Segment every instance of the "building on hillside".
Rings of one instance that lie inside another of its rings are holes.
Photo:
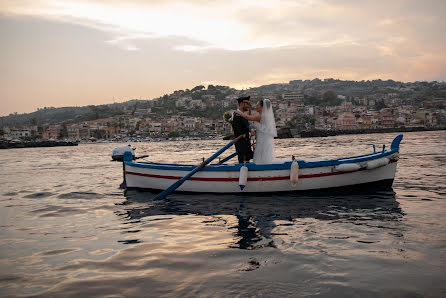
[[[274,110],[276,126],[279,127],[286,126],[286,122],[288,117],[287,118],[287,113],[286,109],[281,108],[277,108],[279,109]]]
[[[222,119],[216,119],[215,121],[214,119],[215,127],[215,132],[218,134],[228,134],[231,132],[231,128],[232,128],[230,124]]]
[[[357,124],[359,129],[371,129],[372,127],[372,122],[371,117],[365,114],[356,119]]]
[[[61,131],[62,128],[61,125],[50,125],[43,131],[42,138],[46,140],[55,139],[59,138]]]
[[[304,101],[289,101],[287,102],[288,106],[288,110],[291,112],[299,112],[304,113],[305,111],[305,106],[303,102]]]
[[[277,110],[286,111],[288,108],[288,102],[280,102],[276,105],[275,105],[277,108]]]
[[[206,108],[206,103],[205,103],[200,99],[195,99],[197,100],[192,100],[189,102],[189,106],[186,106],[186,108],[191,109],[197,109],[195,108],[201,109]]]
[[[335,126],[335,129],[344,130],[351,130],[358,129],[358,125],[357,124],[355,115],[351,112],[342,112],[337,118],[334,122]]]
[[[381,128],[394,128],[395,126],[395,118],[393,114],[383,109],[380,113],[379,115],[379,119]]]
[[[354,107],[352,103],[353,102],[343,101],[340,106],[340,109],[338,110],[345,112],[352,112]]]
[[[166,135],[166,136],[170,133],[174,131],[175,131],[175,121],[171,121],[173,120],[169,118],[170,119],[162,119],[161,122],[161,134]]]
[[[367,111],[368,111],[366,106],[354,106],[352,112],[356,115],[362,115],[367,113]]]
[[[152,135],[160,135],[162,132],[162,124],[163,123],[154,121],[150,123],[149,129],[149,133]]]
[[[79,125],[79,138],[84,140],[88,139],[92,136],[90,132],[90,128],[88,124],[87,123],[83,123]]]
[[[357,103],[363,106],[367,106],[368,104],[368,99],[364,97],[360,98],[357,98],[355,99]]]
[[[304,114],[305,113],[307,115],[314,116],[316,112],[316,107],[314,106],[305,106]]]
[[[283,93],[281,98],[287,101],[299,101],[303,102],[304,100],[304,95],[300,92],[289,92],[287,93]]]
[[[136,116],[145,116],[150,113],[151,113],[151,108],[147,108],[145,109],[138,109],[134,111],[133,115]]]
[[[201,118],[200,121],[200,126],[198,129],[204,133],[207,134],[214,133],[215,131],[215,124],[214,120],[205,118]]]
[[[80,140],[80,131],[79,127],[80,125],[76,123],[72,124],[68,124],[67,127],[67,131],[68,137],[69,139]]]
[[[196,117],[184,117],[183,120],[183,126],[184,130],[189,131],[195,131],[197,125],[199,121],[198,121]]]
[[[118,129],[117,128],[118,126],[113,118],[100,118],[102,119],[98,119],[84,122],[83,125],[84,125],[81,129],[85,131],[81,133],[79,130],[79,135],[83,135],[88,134],[85,132],[86,128],[85,126],[88,126],[88,131],[89,137],[101,138],[105,138],[106,139],[110,138],[117,133]],[[85,136],[81,136],[81,138],[85,138]]]
[[[84,140],[88,139],[93,136],[91,132],[94,131],[98,131],[97,127],[94,127],[92,131],[89,126],[88,123],[84,122],[79,124],[75,123],[73,124],[69,124],[66,126],[67,130],[67,134],[69,139],[80,140]],[[105,132],[104,133],[104,138],[108,138],[112,135]]]
[[[434,120],[433,113],[429,110],[420,109],[419,111],[415,112],[415,117],[417,121],[417,123],[419,123],[425,126],[426,127],[432,127],[434,124]]]
[[[33,134],[31,129],[29,128],[10,128],[7,133],[7,135],[9,138],[18,139],[27,137],[31,137],[32,135]]]
[[[280,127],[287,126],[289,122],[293,120],[293,119],[297,114],[294,112],[290,111],[286,109],[279,109],[275,111],[276,125],[276,126]]]

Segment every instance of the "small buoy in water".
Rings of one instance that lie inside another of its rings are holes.
[[[245,187],[247,183],[248,175],[248,168],[246,166],[242,166],[240,169],[239,182],[240,189],[243,190]]]
[[[291,165],[290,170],[290,180],[292,184],[292,186],[296,186],[298,179],[299,166],[296,160],[294,160]]]

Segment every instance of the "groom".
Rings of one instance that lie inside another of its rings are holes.
[[[235,137],[245,134],[245,137],[241,139],[235,144],[236,150],[238,154],[238,159],[239,163],[249,162],[249,160],[253,158],[253,152],[251,148],[249,133],[249,122],[238,114],[234,112],[232,119],[232,126]],[[238,103],[238,110],[244,113],[251,109],[250,96],[242,97],[237,99]]]

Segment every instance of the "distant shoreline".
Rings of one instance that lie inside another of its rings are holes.
[[[349,130],[318,130],[302,131],[298,133],[300,137],[304,138],[315,137],[323,137],[341,135],[364,134],[380,133],[403,132],[412,132],[429,131],[433,131],[446,130],[446,127],[429,128],[423,127],[406,127],[402,128],[387,128],[371,129]]]
[[[295,138],[327,137],[332,136],[343,135],[366,134],[402,132],[440,131],[442,130],[446,130],[446,127],[428,128],[422,127],[400,128],[360,129],[362,130],[311,130],[292,133],[293,129],[287,127],[283,128],[278,129],[278,139]],[[70,146],[78,146],[78,144],[86,144],[82,142],[68,141],[52,141],[48,140],[36,141],[20,141],[0,140],[0,149],[32,148],[47,147]],[[115,143],[132,143],[132,140],[112,141],[105,140],[106,142]],[[197,137],[189,140],[208,140],[209,136],[203,137]],[[233,134],[223,137],[223,140],[230,140],[234,138]],[[172,140],[166,139],[165,140],[147,141],[148,142],[170,141]],[[98,142],[87,142],[90,144],[103,143],[100,139]],[[181,140],[173,140],[177,142]]]
[[[25,148],[30,148],[47,147],[68,146],[77,146],[78,144],[77,142],[59,141],[19,141],[21,142],[16,141],[12,141],[0,140],[0,149],[4,149]]]

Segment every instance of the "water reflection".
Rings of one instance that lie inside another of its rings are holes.
[[[309,218],[321,221],[328,221],[340,223],[350,222],[359,225],[377,221],[382,223],[399,221],[404,215],[396,198],[394,190],[390,190],[345,192],[302,195],[273,195],[251,196],[223,195],[198,195],[172,194],[167,200],[152,202],[153,193],[130,190],[123,192],[127,200],[122,203],[123,209],[116,213],[131,223],[138,223],[144,218],[163,216],[176,216],[195,215],[209,217],[206,222],[222,222],[234,235],[234,242],[228,246],[232,248],[249,249],[256,249],[266,247],[276,247],[273,237],[281,234],[274,231],[279,227],[299,225],[299,220]],[[227,215],[235,217],[236,225],[231,224],[216,218]],[[140,242],[136,240],[132,242],[123,242],[128,244]]]

